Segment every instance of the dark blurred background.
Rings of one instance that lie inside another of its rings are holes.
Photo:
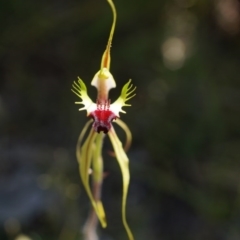
[[[131,100],[132,108],[125,108],[127,114],[120,115],[132,130],[133,144],[128,154],[130,158],[131,180],[127,208],[127,218],[137,240],[240,240],[240,6],[238,0],[134,0],[114,0],[118,13],[117,26],[113,41],[111,70],[117,82],[117,88],[111,91],[111,100],[117,99],[123,85],[131,78],[137,89],[137,96]],[[78,111],[79,106],[73,103],[79,99],[70,91],[72,82],[79,76],[88,84],[90,97],[96,99],[96,90],[90,86],[91,79],[99,69],[101,57],[106,45],[112,20],[112,14],[106,0],[8,0],[0,2],[0,240],[82,240],[81,229],[85,221],[90,205],[80,180],[75,154],[75,147],[78,136],[86,121],[86,113]],[[111,145],[107,139],[104,148],[105,170],[108,174],[103,187],[103,199],[109,224],[107,229],[98,229],[102,240],[122,240],[127,239],[121,220],[121,207],[122,182],[120,170],[115,160],[107,154]],[[125,135],[116,127],[123,141]]]

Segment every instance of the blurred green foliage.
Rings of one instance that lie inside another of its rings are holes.
[[[128,202],[128,219],[137,240],[169,240],[231,240],[240,238],[240,196],[239,192],[240,158],[240,9],[238,0],[165,0],[139,1],[115,0],[118,16],[117,27],[112,46],[112,59],[111,70],[119,87],[111,91],[111,99],[115,99],[124,83],[130,78],[137,87],[137,94],[127,115],[121,116],[131,129],[134,139],[130,153],[131,183]],[[84,114],[79,112],[73,101],[77,100],[70,90],[72,83],[79,75],[89,86],[94,73],[99,69],[101,57],[107,41],[112,15],[105,0],[77,0],[25,1],[9,0],[0,2],[0,160],[0,204],[1,240],[15,239],[18,234],[23,233],[35,240],[62,240],[81,239],[80,229],[87,215],[89,203],[80,183],[75,155],[75,142],[86,120]],[[120,210],[121,194],[121,177],[114,159],[106,155],[110,144],[106,142],[105,150],[106,156],[105,169],[109,174],[105,181],[103,199],[105,203],[109,226],[106,230],[99,232],[103,239],[126,239],[121,222]],[[54,195],[53,200],[41,203],[42,209],[31,207],[26,208],[32,213],[24,220],[15,213],[22,207],[17,199],[22,198],[25,203],[34,195],[32,188],[27,188],[29,181],[18,187],[19,179],[33,173],[32,180],[47,198]],[[6,212],[6,206],[17,209],[16,212]],[[89,88],[93,99],[96,93],[95,88]]]

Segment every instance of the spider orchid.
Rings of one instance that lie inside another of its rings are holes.
[[[115,156],[119,164],[122,173],[123,183],[122,208],[122,221],[128,236],[129,240],[135,240],[128,225],[126,219],[126,202],[128,189],[130,178],[129,168],[128,164],[129,160],[126,154],[126,151],[129,147],[132,139],[130,130],[124,122],[119,119],[119,112],[125,113],[122,107],[132,105],[125,103],[130,99],[136,95],[134,93],[135,89],[130,80],[123,86],[120,97],[114,102],[112,104],[108,96],[110,89],[116,87],[115,81],[110,71],[110,49],[116,23],[116,10],[112,0],[107,0],[113,12],[113,21],[107,46],[103,54],[100,69],[95,75],[91,83],[91,85],[97,88],[97,98],[96,103],[92,101],[88,95],[86,86],[82,80],[78,77],[78,81],[73,83],[72,90],[81,100],[80,102],[76,102],[76,104],[81,104],[84,106],[78,110],[87,110],[87,115],[90,119],[86,124],[80,134],[77,145],[76,153],[80,171],[80,176],[93,208],[102,226],[104,229],[107,225],[104,209],[101,200],[101,187],[104,176],[103,172],[102,149],[103,141],[106,134],[109,137],[113,147],[114,152],[111,155]],[[113,122],[119,125],[126,132],[126,143],[124,148],[116,133],[113,126]],[[82,144],[85,134],[90,126],[89,134],[86,138],[85,142]],[[89,184],[89,183],[90,173],[92,177],[92,191]]]

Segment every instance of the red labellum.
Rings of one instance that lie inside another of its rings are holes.
[[[93,111],[90,115],[93,119],[94,120],[93,125],[94,130],[99,133],[102,131],[106,134],[110,130],[112,121],[116,119],[117,117],[113,112],[109,110],[110,105],[110,101],[106,101],[104,104],[100,103],[97,100],[97,110]]]

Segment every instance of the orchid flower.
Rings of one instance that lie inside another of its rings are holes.
[[[132,137],[129,129],[125,123],[120,120],[120,112],[125,114],[125,111],[121,108],[132,105],[125,103],[130,99],[136,95],[134,93],[135,89],[130,80],[123,86],[120,97],[114,102],[112,104],[108,96],[109,90],[116,87],[116,83],[110,71],[110,50],[116,23],[116,10],[112,0],[107,0],[113,12],[113,21],[106,49],[103,54],[100,69],[93,78],[91,85],[97,88],[97,99],[94,103],[88,95],[86,86],[80,78],[72,84],[72,90],[82,101],[74,103],[83,105],[83,107],[78,110],[86,110],[88,119],[89,117],[90,119],[86,124],[80,134],[77,145],[76,153],[80,171],[80,176],[95,213],[104,229],[107,225],[105,213],[101,199],[101,187],[104,176],[103,171],[102,148],[104,138],[106,135],[109,137],[113,147],[112,155],[117,159],[122,173],[123,183],[122,208],[122,218],[123,224],[128,236],[128,240],[135,240],[128,225],[126,219],[126,202],[129,183],[130,179],[129,166],[128,167],[129,160],[125,152],[130,146]],[[126,132],[126,143],[124,148],[113,127],[113,123],[117,124]],[[89,134],[84,142],[82,144],[85,134],[90,127]],[[89,187],[90,175],[92,178],[92,189]]]

